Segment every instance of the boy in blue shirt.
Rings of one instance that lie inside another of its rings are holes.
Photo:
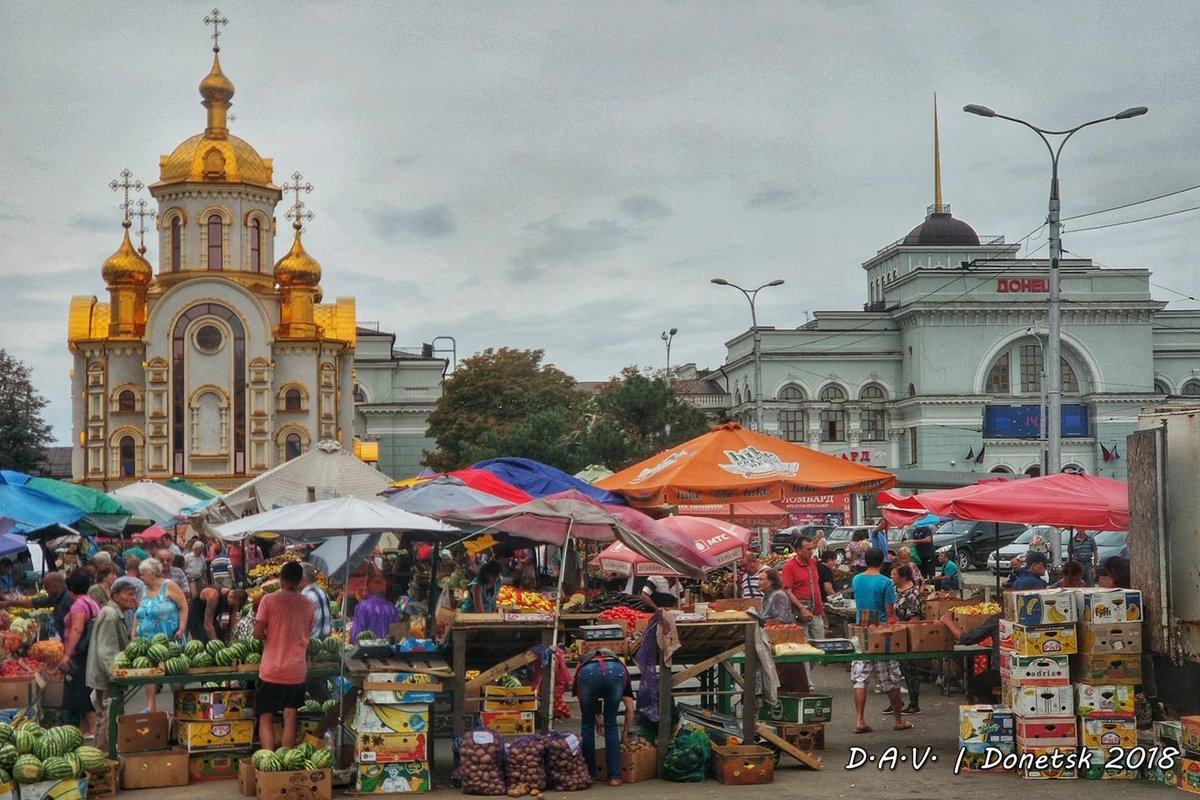
[[[852,578],[852,587],[857,610],[858,625],[896,624],[895,601],[895,585],[891,578],[881,574],[884,558],[883,550],[872,548],[865,553],[866,571]],[[851,661],[851,670],[857,715],[855,733],[868,733],[873,730],[864,719],[868,685],[876,681],[891,700],[890,711],[894,717],[894,730],[909,730],[914,726],[902,717],[901,687],[903,679],[898,660],[868,661]]]

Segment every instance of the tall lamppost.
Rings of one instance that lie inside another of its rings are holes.
[[[668,331],[664,331],[661,335],[661,339],[664,341],[666,349],[666,379],[669,387],[671,384],[670,372],[671,366],[670,352],[673,339],[678,332],[678,328],[672,327]]]
[[[785,281],[780,278],[761,285],[751,290],[746,289],[723,278],[713,278],[711,283],[723,286],[729,286],[743,293],[749,303],[752,317],[753,350],[755,389],[755,407],[756,429],[760,434],[763,430],[763,411],[761,357],[761,337],[757,322],[755,304],[757,293],[764,288],[782,285]]]
[[[1049,130],[1038,127],[1024,120],[1000,114],[985,106],[970,104],[963,107],[965,112],[989,118],[997,118],[1023,125],[1036,133],[1046,146],[1051,156],[1052,166],[1048,216],[1050,253],[1049,286],[1048,333],[1044,359],[1046,380],[1046,414],[1042,423],[1046,432],[1047,448],[1045,474],[1057,474],[1062,467],[1061,448],[1061,279],[1059,267],[1062,254],[1058,168],[1060,156],[1063,148],[1072,135],[1086,127],[1113,120],[1122,120],[1144,115],[1149,110],[1145,107],[1131,107],[1114,115],[1090,121],[1066,130]],[[1056,149],[1047,136],[1061,136]],[[1054,554],[1058,556],[1058,547],[1053,547]]]

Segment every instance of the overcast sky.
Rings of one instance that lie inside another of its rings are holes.
[[[867,295],[860,263],[919,223],[932,199],[932,106],[938,92],[945,201],[979,232],[1018,240],[1044,220],[1050,159],[1031,131],[962,113],[963,104],[976,103],[1056,129],[1145,104],[1150,115],[1085,131],[1069,143],[1062,167],[1063,216],[1107,208],[1200,184],[1200,4],[1188,2],[717,2],[429,2],[223,2],[222,66],[236,86],[231,130],[274,160],[277,183],[297,169],[315,185],[305,246],[322,264],[325,297],[356,296],[360,321],[377,321],[404,346],[453,335],[461,358],[490,347],[544,348],[547,360],[582,380],[603,380],[628,365],[664,366],[663,329],[677,327],[671,362],[722,363],[725,341],[749,326],[749,307],[737,292],[708,283],[716,275],[750,286],[783,277],[786,285],[762,291],[758,305],[760,324],[794,328],[813,310],[860,308]],[[4,288],[0,345],[32,366],[58,441],[69,441],[67,318],[71,295],[105,293],[99,267],[120,242],[119,198],[107,185],[126,166],[147,184],[157,179],[158,157],[205,126],[197,85],[211,65],[207,2],[86,3],[9,0],[0,5],[0,279]],[[1148,267],[1159,298],[1188,308],[1197,290],[1200,211],[1098,231],[1072,233],[1077,228],[1200,206],[1200,190],[1067,224],[1065,248],[1107,266]],[[277,256],[286,252],[288,231],[281,210]],[[1046,254],[1044,234],[1029,247]]]

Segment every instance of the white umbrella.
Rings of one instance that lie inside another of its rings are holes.
[[[120,502],[130,498],[138,498],[150,501],[170,511],[172,515],[177,514],[198,502],[196,497],[167,487],[149,480],[141,480],[134,483],[123,486],[108,493],[112,497]]]

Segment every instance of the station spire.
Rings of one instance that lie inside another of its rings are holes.
[[[940,147],[938,125],[937,102],[936,91],[934,97],[934,179],[935,185],[934,212],[939,214],[944,212],[944,206],[942,198],[940,158]]]

